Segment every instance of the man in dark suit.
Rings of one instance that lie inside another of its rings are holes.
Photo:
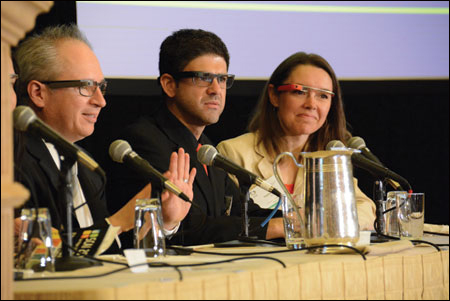
[[[160,73],[159,82],[163,90],[164,103],[159,111],[153,116],[145,116],[126,128],[119,138],[127,140],[135,151],[157,169],[162,170],[167,169],[167,158],[171,152],[181,147],[190,155],[190,164],[197,169],[197,176],[193,185],[195,206],[191,207],[189,214],[182,222],[177,234],[170,239],[170,243],[188,245],[235,240],[242,232],[242,225],[240,217],[240,201],[239,190],[223,170],[213,167],[203,166],[197,159],[197,152],[201,144],[211,144],[211,141],[202,133],[206,126],[217,122],[225,106],[226,89],[232,86],[234,75],[227,74],[229,62],[228,50],[219,37],[208,31],[186,29],[175,32],[161,44],[159,65]],[[119,209],[125,200],[141,189],[145,182],[126,168],[115,163],[112,167],[111,175],[107,190],[109,208],[113,211]],[[268,214],[252,202],[249,208],[249,216],[258,216],[250,219],[249,235],[264,239],[278,238],[284,235],[281,218],[272,219],[267,226],[261,228],[260,224]],[[233,197],[231,216],[226,215],[226,197]]]
[[[73,143],[91,135],[101,109],[106,105],[104,95],[106,84],[100,65],[87,40],[76,26],[60,26],[48,28],[39,35],[31,37],[22,43],[14,53],[19,75],[19,98],[33,109],[36,115],[67,140]],[[29,133],[17,133],[15,140],[15,164],[16,178],[30,190],[31,197],[24,206],[31,207],[49,207],[54,228],[58,228],[62,223],[61,214],[64,210],[59,197],[61,181],[59,177],[61,165],[64,161],[59,150],[51,143]],[[100,227],[109,224],[121,227],[120,231],[128,231],[134,227],[134,210],[136,197],[148,197],[152,187],[148,183],[127,200],[122,208],[112,215],[108,213],[104,191],[106,179],[93,172],[84,166],[76,162],[70,170],[73,174],[73,193],[74,216],[73,221],[74,227]],[[182,149],[171,155],[169,171],[165,175],[188,195],[192,199],[192,185],[195,175],[195,169],[189,173],[189,158]],[[183,201],[171,193],[165,192],[162,196],[162,204],[165,228],[173,228],[188,212],[190,204]]]

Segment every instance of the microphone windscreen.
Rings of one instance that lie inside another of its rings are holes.
[[[13,120],[15,128],[21,131],[26,131],[29,125],[37,118],[34,112],[30,107],[26,106],[19,106],[14,109],[13,114]]]
[[[123,163],[123,157],[133,151],[130,145],[127,141],[118,139],[120,140],[116,140],[112,143],[111,144],[109,148],[109,154],[112,160],[119,163]]]
[[[345,148],[345,145],[339,140],[333,140],[329,142],[326,146],[326,150],[331,150],[331,148]]]
[[[350,138],[347,143],[347,144],[350,148],[357,149],[361,150],[362,149],[366,147],[365,140],[364,142],[363,138],[355,136],[355,137]]]
[[[209,166],[211,166],[214,160],[214,159],[218,152],[213,146],[209,145],[205,145],[201,146],[197,153],[197,157],[198,161]]]

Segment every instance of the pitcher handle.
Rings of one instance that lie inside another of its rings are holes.
[[[283,152],[278,155],[275,159],[274,163],[273,164],[273,170],[275,177],[277,181],[281,187],[285,195],[291,204],[293,208],[294,208],[300,222],[300,230],[302,237],[305,237],[305,226],[298,207],[294,201],[291,195],[285,186],[279,174],[278,173],[277,165],[279,161],[283,156],[287,156],[291,157],[294,161],[295,164],[299,167],[305,167],[301,164],[297,163],[296,159],[291,152]]]

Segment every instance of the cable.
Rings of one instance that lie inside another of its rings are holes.
[[[261,223],[261,227],[264,227],[276,213],[281,204],[281,200],[282,200],[280,196],[279,199],[279,200],[276,206],[265,220]]]
[[[262,252],[258,252],[238,253],[224,253],[216,252],[200,251],[189,248],[171,246],[167,247],[167,248],[175,250],[178,250],[189,254],[194,253],[210,255],[231,256],[239,256],[258,255],[271,254],[289,252],[294,250],[287,249],[289,250],[270,251]]]
[[[379,228],[378,218],[376,217],[375,221],[374,222],[374,228],[378,236],[381,237],[387,238],[393,240],[400,240],[400,238],[398,237],[391,236],[383,234]]]
[[[432,246],[440,252],[441,252],[441,249],[435,244],[427,241],[421,240],[409,240],[413,243],[419,244],[421,243],[428,244]]]
[[[400,240],[400,238],[399,237],[395,237],[383,234],[379,229],[378,225],[378,221],[377,218],[374,222],[374,227],[376,232],[378,236],[384,237],[393,240]],[[427,241],[421,240],[410,240],[411,242],[419,244],[420,243],[428,244],[432,246],[438,250],[440,253],[441,249],[437,245]],[[427,233],[425,230],[424,233]]]
[[[444,236],[449,236],[449,234],[443,233],[434,232],[428,231],[424,231],[424,233],[435,235]]]
[[[148,263],[149,266],[154,268],[165,267],[171,267],[175,269],[179,276],[179,281],[181,281],[183,280],[183,276],[181,271],[177,265],[171,265],[167,263],[161,262],[155,262],[153,263]],[[158,266],[158,264],[160,265],[162,266]]]
[[[281,247],[285,247],[287,245],[283,242],[284,243],[270,241],[268,240],[253,239],[249,239],[244,241],[247,241],[245,242],[260,244],[267,244]]]
[[[286,269],[286,265],[280,260],[275,258],[263,256],[243,257],[230,259],[214,262],[192,264],[178,265],[173,265],[163,262],[143,263],[130,266],[126,263],[118,262],[102,259],[96,258],[92,256],[84,254],[79,254],[79,250],[76,249],[71,246],[67,246],[75,252],[73,256],[80,255],[79,257],[87,258],[95,261],[121,265],[125,267],[112,271],[96,275],[84,276],[60,277],[35,278],[17,279],[22,281],[45,280],[57,280],[80,279],[85,279],[101,277],[105,276],[128,269],[139,266],[146,265],[150,267],[156,268],[165,267],[171,267],[175,269],[179,276],[179,281],[183,281],[183,276],[180,267],[194,266],[209,265],[222,263],[229,262],[246,259],[266,259],[273,260],[279,262]],[[60,237],[64,244],[66,243],[64,238]],[[172,247],[168,247],[169,249]]]
[[[129,269],[140,266],[144,265],[148,265],[155,268],[168,266],[169,267],[174,267],[180,276],[180,281],[182,281],[182,275],[180,270],[175,266],[160,262],[162,263],[152,263],[155,264],[160,264],[161,266],[156,265],[154,266],[150,263],[143,263],[130,266],[127,265],[127,267],[121,268],[111,271],[95,275],[81,276],[59,277],[46,277],[30,278],[16,279],[14,280],[20,281],[24,281],[45,280],[60,280],[81,279],[85,279],[96,278],[106,276]],[[116,262],[111,262],[114,263],[118,263]],[[124,263],[119,263],[122,264]]]
[[[175,250],[180,250],[185,252],[203,254],[209,255],[232,256],[242,256],[271,254],[301,251],[313,249],[331,247],[343,247],[351,249],[363,257],[364,261],[366,258],[362,252],[355,248],[350,246],[337,244],[331,244],[329,245],[321,245],[302,248],[293,250],[293,249],[273,251],[258,252],[238,253],[224,253],[216,252],[200,251],[187,248],[170,246],[167,248]]]
[[[279,263],[284,267],[282,268],[286,268],[286,266],[283,261],[280,260],[276,258],[264,256],[246,256],[244,257],[234,258],[220,261],[203,263],[194,264],[176,265],[178,267],[198,266],[209,265],[218,264],[223,263],[236,261],[240,260],[255,259],[266,259],[275,261]]]
[[[18,279],[15,281],[25,281],[44,280],[59,280],[78,279],[85,279],[101,277],[116,273],[127,269],[130,267],[125,267],[119,269],[104,273],[95,275],[83,276],[60,277],[46,277],[28,278]]]
[[[60,280],[81,279],[85,279],[96,278],[110,275],[131,268],[144,265],[147,265],[152,268],[171,267],[177,271],[179,275],[179,281],[183,281],[182,273],[179,268],[182,267],[199,266],[219,264],[224,263],[242,260],[255,259],[266,259],[275,261],[281,264],[286,269],[286,265],[280,260],[275,258],[264,256],[257,256],[249,257],[245,256],[247,257],[242,257],[212,262],[191,264],[175,265],[171,265],[163,262],[145,263],[138,264],[99,274],[95,275],[83,276],[57,277],[35,278],[30,278],[16,279],[16,281],[24,281],[47,280]]]
[[[319,246],[307,247],[303,249],[313,249],[325,247],[343,247],[348,248],[354,251],[360,255],[361,255],[364,260],[367,260],[364,254],[359,250],[353,247],[345,245],[335,244],[331,244],[329,245],[325,245]]]

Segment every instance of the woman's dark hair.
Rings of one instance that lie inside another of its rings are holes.
[[[311,134],[302,151],[315,151],[325,149],[327,143],[332,140],[340,140],[345,143],[351,136],[346,126],[346,121],[339,83],[332,68],[324,58],[316,54],[308,54],[304,52],[297,52],[286,59],[277,67],[266,84],[258,103],[254,114],[248,126],[250,132],[258,132],[258,144],[262,143],[270,155],[274,157],[283,151],[283,147],[284,143],[283,138],[285,134],[282,129],[277,113],[277,109],[270,103],[268,88],[270,83],[276,87],[282,84],[290,75],[295,68],[300,65],[311,65],[323,69],[328,73],[332,80],[334,96],[332,100],[331,106],[325,122],[319,130]],[[275,93],[279,93],[275,88]]]

